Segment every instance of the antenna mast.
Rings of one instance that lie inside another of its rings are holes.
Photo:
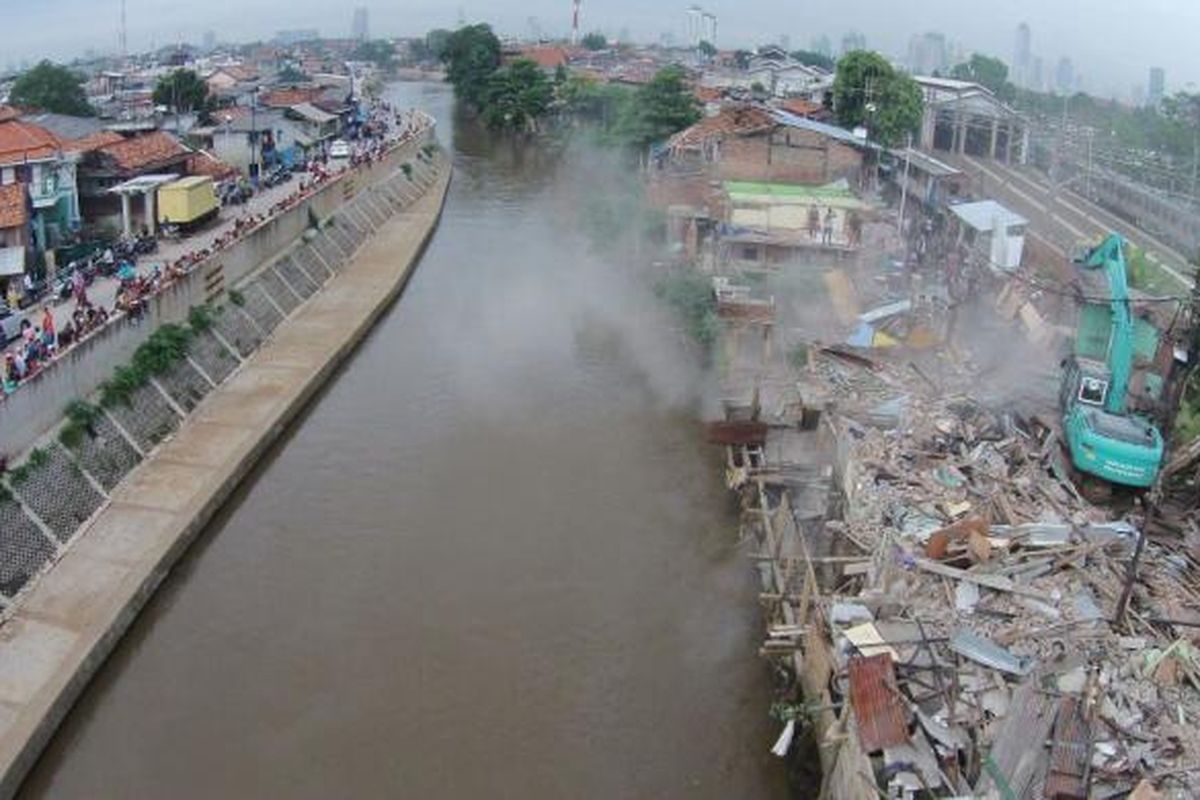
[[[126,0],[121,0],[120,19],[120,47],[122,60],[127,59],[128,55],[127,32]]]
[[[573,0],[573,17],[571,39],[571,44],[576,47],[579,43],[579,26],[580,16],[581,0]]]

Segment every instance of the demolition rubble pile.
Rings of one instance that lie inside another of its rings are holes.
[[[839,443],[838,473],[845,499],[845,518],[826,522],[840,552],[862,557],[860,564],[825,583],[815,617],[834,656],[833,698],[850,706],[845,735],[856,737],[888,795],[1079,798],[1194,796],[1187,787],[1200,784],[1200,575],[1185,548],[1171,541],[1147,541],[1123,622],[1115,622],[1142,522],[1140,507],[1131,503],[1123,514],[1087,503],[1065,476],[1060,447],[1049,425],[981,405],[966,395],[941,395],[910,366],[882,365],[851,354],[825,351],[810,359],[807,380],[825,385],[826,421]]]

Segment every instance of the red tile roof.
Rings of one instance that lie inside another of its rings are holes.
[[[781,109],[801,117],[811,117],[822,114],[824,110],[822,105],[800,98],[790,98],[779,101],[776,105]]]
[[[107,146],[125,141],[123,136],[113,131],[104,130],[67,142],[65,148],[72,152],[85,153],[100,149]]]
[[[771,130],[774,125],[774,121],[768,112],[760,108],[748,106],[722,108],[716,116],[704,118],[692,126],[676,134],[670,141],[670,148],[698,148],[709,140],[758,133]]]
[[[15,119],[0,123],[0,164],[19,163],[28,160],[39,160],[52,157],[62,148],[62,142],[52,132],[40,126]]]
[[[195,152],[188,158],[187,171],[189,175],[212,177],[216,182],[237,175],[237,169],[219,159],[206,151],[201,150]]]
[[[20,183],[8,184],[0,187],[0,228],[10,228],[22,226],[28,222],[28,207],[26,201],[25,185]]]
[[[531,60],[544,69],[555,69],[560,66],[564,66],[568,63],[569,55],[565,48],[554,46],[535,46],[522,49],[519,54],[519,58]]]
[[[170,164],[187,155],[190,151],[168,134],[161,131],[157,131],[100,148],[99,152],[113,161],[120,170],[127,172],[141,172]]]
[[[262,94],[259,99],[261,105],[271,108],[287,108],[304,103],[311,102],[320,96],[322,90],[313,88],[289,88],[269,91]]]

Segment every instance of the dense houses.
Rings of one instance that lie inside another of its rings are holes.
[[[95,116],[78,117],[4,104],[8,88],[0,82],[0,295],[10,300],[24,293],[31,281],[52,277],[61,249],[136,231],[153,222],[152,193],[113,191],[143,177],[156,182],[171,176],[203,175],[218,181],[257,178],[278,166],[294,167],[326,154],[333,140],[355,137],[362,122],[359,79],[372,67],[348,62],[356,42],[313,41],[204,52],[178,46],[120,61],[110,59],[83,66],[85,91]],[[162,78],[181,68],[195,72],[206,85],[213,107],[202,112],[179,112],[154,102],[154,88]]]

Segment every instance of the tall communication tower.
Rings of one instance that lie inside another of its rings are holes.
[[[579,30],[581,3],[581,0],[573,0],[573,16],[572,23],[571,44],[576,47],[580,39]]]
[[[120,15],[120,30],[119,34],[120,40],[120,55],[123,60],[128,57],[127,23],[126,10],[126,0],[121,0]]]

